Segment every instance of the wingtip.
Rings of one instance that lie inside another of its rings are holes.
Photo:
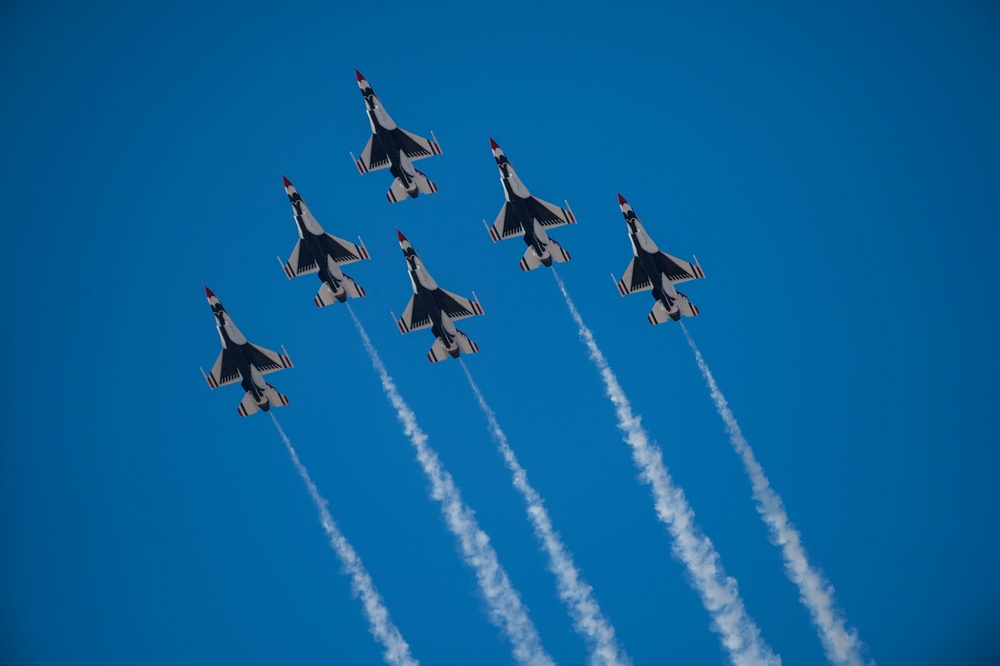
[[[619,193],[618,194],[618,200],[620,205],[626,205],[627,203],[626,199]]]
[[[205,285],[205,289],[206,295],[209,298],[214,298],[216,297],[214,293]]]
[[[282,178],[284,186],[284,187],[289,188],[287,187],[292,187],[292,183],[287,179],[287,177],[282,174]]]
[[[490,139],[491,149],[495,149],[493,150],[499,149],[499,145],[496,142],[491,136]]]
[[[357,81],[360,82],[365,80],[365,77],[356,69],[355,69]]]
[[[400,243],[407,242],[408,242],[407,238],[403,235],[401,231],[397,229],[397,233],[398,239]]]

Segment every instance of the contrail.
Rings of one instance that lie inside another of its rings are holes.
[[[801,535],[789,519],[780,496],[770,487],[768,479],[743,434],[724,396],[718,387],[703,357],[683,323],[682,329],[704,377],[718,412],[724,422],[732,447],[741,456],[745,469],[752,482],[754,499],[759,513],[769,529],[772,541],[781,548],[787,574],[798,587],[802,603],[806,606],[817,629],[828,660],[835,664],[859,666],[865,663],[860,654],[863,647],[855,629],[846,627],[844,618],[833,600],[834,589],[822,574],[810,565],[801,541]]]
[[[448,527],[457,538],[464,561],[474,569],[483,596],[489,608],[489,620],[505,632],[512,645],[513,656],[519,663],[535,666],[550,666],[555,664],[542,647],[539,635],[517,593],[513,588],[486,533],[478,526],[472,510],[465,504],[451,476],[443,467],[436,453],[428,444],[426,434],[420,429],[413,412],[401,396],[360,321],[348,304],[348,309],[374,367],[380,378],[386,396],[394,409],[406,435],[416,450],[418,460],[431,483],[431,496],[440,503],[443,516]]]
[[[329,513],[327,500],[322,497],[272,411],[271,417],[320,515],[320,521],[333,549],[341,561],[345,572],[351,577],[353,595],[361,597],[365,615],[369,623],[370,631],[384,648],[383,658],[387,664],[394,666],[416,666],[420,663],[411,656],[409,646],[389,617],[388,611],[369,574],[352,546],[343,535]]]
[[[631,664],[631,660],[616,640],[614,629],[603,615],[589,585],[583,580],[560,536],[554,529],[550,517],[538,492],[529,484],[526,472],[518,462],[505,434],[466,365],[459,359],[462,368],[485,416],[498,448],[513,476],[513,485],[522,494],[533,529],[549,559],[549,569],[556,577],[559,597],[568,608],[576,629],[585,638],[591,657],[591,664],[620,665]]]
[[[676,486],[662,460],[662,451],[650,441],[639,416],[633,414],[630,403],[589,329],[585,324],[557,273],[552,270],[554,276],[578,329],[579,334],[588,349],[590,358],[600,372],[608,397],[615,406],[619,428],[625,435],[625,441],[632,447],[633,459],[641,471],[641,478],[651,486],[657,515],[673,537],[673,553],[687,568],[693,583],[712,619],[712,629],[718,633],[731,661],[738,666],[754,664],[780,665],[780,659],[762,639],[758,628],[746,612],[735,579],[726,575],[714,546],[695,523],[695,518],[682,490]]]

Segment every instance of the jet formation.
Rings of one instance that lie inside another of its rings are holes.
[[[565,209],[532,196],[502,149],[491,136],[490,144],[506,199],[492,226],[483,221],[493,242],[520,236],[527,247],[518,265],[524,272],[570,261],[570,253],[546,233],[553,228],[578,223],[567,201]],[[282,175],[284,188],[290,202],[299,238],[287,261],[278,260],[288,279],[316,272],[321,284],[313,300],[317,308],[365,296],[365,290],[340,267],[371,258],[360,236],[357,244],[329,234],[320,225],[293,184]],[[435,340],[427,355],[429,361],[436,362],[478,352],[480,347],[454,325],[457,320],[484,314],[475,293],[471,300],[439,288],[408,239],[397,230],[398,240],[406,262],[413,293],[401,317],[392,316],[402,334],[430,327]],[[443,152],[432,132],[430,141],[397,127],[366,78],[355,69],[357,82],[363,96],[372,133],[359,159],[350,154],[360,173],[388,168],[394,179],[386,197],[390,203],[437,192],[437,186],[412,163]],[[696,258],[692,264],[660,251],[627,201],[619,194],[618,201],[627,226],[634,255],[620,280],[612,276],[621,295],[650,290],[656,302],[646,319],[653,325],[699,315],[699,309],[673,285],[705,276]],[[217,297],[205,287],[224,349],[209,374],[203,374],[211,389],[239,381],[246,393],[237,410],[242,417],[288,404],[288,399],[263,379],[263,375],[293,366],[287,352],[280,354],[253,345],[240,333]]]

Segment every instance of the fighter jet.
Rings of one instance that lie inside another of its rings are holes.
[[[388,167],[395,179],[386,196],[389,202],[395,203],[407,196],[415,199],[420,193],[427,194],[437,192],[437,186],[412,165],[413,161],[443,153],[433,133],[430,141],[397,127],[362,74],[356,70],[357,81],[363,95],[373,134],[363,151],[360,159],[351,156],[361,174]]]
[[[371,258],[359,236],[359,246],[324,232],[291,182],[283,176],[284,187],[291,203],[300,239],[287,262],[281,262],[286,275],[290,279],[305,274],[318,272],[322,285],[314,300],[317,307],[324,307],[336,301],[345,302],[348,297],[359,298],[365,296],[365,291],[352,278],[341,271],[340,265]]]
[[[404,235],[397,230],[399,242],[407,263],[414,294],[407,305],[401,318],[393,316],[402,334],[430,326],[436,339],[427,355],[430,362],[439,362],[450,356],[457,359],[462,351],[468,354],[478,352],[479,348],[465,333],[455,327],[453,321],[484,314],[478,300],[470,300],[441,289],[427,271],[418,255]]]
[[[206,286],[205,291],[216,321],[223,348],[209,374],[202,373],[211,389],[239,381],[246,393],[236,411],[244,417],[259,411],[269,411],[271,406],[280,407],[288,404],[288,399],[262,378],[265,374],[294,366],[283,347],[283,355],[249,343],[236,326],[215,294]]]
[[[522,270],[527,271],[543,266],[550,267],[553,261],[563,262],[570,261],[570,254],[562,248],[558,242],[546,235],[545,228],[552,228],[568,224],[575,224],[576,220],[567,202],[567,208],[561,208],[532,196],[520,180],[500,146],[490,137],[493,154],[496,160],[505,194],[506,202],[492,226],[486,226],[494,242],[521,235],[528,247],[519,263]]]
[[[669,319],[679,322],[681,315],[690,317],[699,315],[699,310],[684,294],[674,288],[674,284],[705,277],[696,257],[694,265],[660,251],[646,232],[642,224],[627,201],[619,193],[618,200],[628,228],[634,255],[621,280],[614,280],[622,296],[639,291],[652,290],[656,303],[646,319],[653,325],[663,323]]]

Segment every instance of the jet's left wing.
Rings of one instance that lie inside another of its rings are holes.
[[[541,200],[535,197],[530,197],[524,201],[533,219],[537,219],[541,226],[547,228],[556,227],[568,224],[575,224],[576,220],[571,210],[562,208]]]
[[[398,146],[406,155],[412,161],[414,161],[435,155],[440,155],[442,151],[436,139],[429,140],[398,128],[393,131],[394,138]]]
[[[484,314],[479,303],[447,291],[440,288],[435,294],[439,307],[448,314],[452,320],[457,320]]]
[[[704,278],[704,273],[699,265],[690,263],[667,254],[661,251],[657,256],[657,260],[658,267],[663,273],[669,279],[671,283],[679,283],[700,278]]]
[[[651,281],[645,269],[637,257],[634,256],[621,279],[616,281],[620,294],[623,296],[639,291],[651,290],[653,286]]]
[[[244,350],[248,361],[257,367],[261,374],[265,374],[293,367],[293,365],[287,354],[282,354],[248,343]]]
[[[361,175],[370,171],[386,168],[389,166],[389,160],[381,142],[373,133],[361,154],[361,158],[354,161]]]
[[[426,328],[432,325],[432,321],[421,300],[415,296],[412,296],[403,313],[402,317],[395,321],[402,334],[411,331]]]
[[[228,353],[223,349],[211,370],[205,377],[211,389],[214,389],[218,387],[240,381],[243,377]]]
[[[283,265],[286,276],[290,279],[302,275],[318,271],[318,267],[316,259],[312,254],[305,243],[300,239],[293,251],[288,261]]]
[[[516,236],[523,236],[524,230],[514,210],[513,204],[508,201],[501,210],[492,227],[487,227],[490,235],[494,242],[504,239]]]
[[[336,264],[345,264],[370,258],[367,250],[362,243],[362,246],[336,237],[330,234],[325,234],[319,239],[325,253],[333,259]]]

